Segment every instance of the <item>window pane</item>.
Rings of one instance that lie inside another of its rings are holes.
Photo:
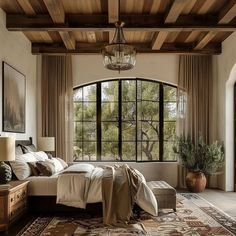
[[[155,142],[145,141],[147,142],[142,142],[142,161],[150,161],[159,160],[159,142]]]
[[[174,141],[176,134],[176,122],[164,122],[164,140],[167,141]]]
[[[139,100],[143,100],[158,101],[159,99],[159,83],[148,81],[138,81],[138,98]]]
[[[154,122],[148,121],[150,122],[138,122],[138,139],[139,141],[146,140],[155,140],[155,141],[159,140],[159,122]]]
[[[74,90],[73,99],[73,101],[82,101],[82,88],[81,88]]]
[[[83,160],[96,160],[96,142],[83,142]]]
[[[122,101],[136,101],[136,81],[134,80],[123,80],[122,83]]]
[[[95,142],[96,138],[96,123],[94,122],[83,122],[83,140],[86,141],[91,141],[89,140],[93,141],[94,140]]]
[[[118,121],[118,103],[116,102],[103,102],[101,106],[102,106],[101,109],[102,109],[101,114],[102,112],[102,118],[101,116],[102,121]]]
[[[129,161],[135,161],[136,159],[136,143],[134,142],[123,142],[122,145],[122,160]]]
[[[74,120],[77,121],[82,121],[82,113],[83,115],[82,110],[82,102],[75,102],[74,105]]]
[[[76,142],[74,143],[73,152],[73,156],[75,161],[81,161],[82,159],[82,142]]]
[[[164,142],[164,153],[163,160],[168,161],[176,161],[176,157],[173,151],[173,147],[174,143],[172,142]]]
[[[166,85],[162,86],[164,87],[164,101],[177,101],[177,89],[174,87]]]
[[[102,101],[118,101],[118,81],[111,81],[109,82],[104,82],[101,84],[102,88],[101,87],[102,91],[101,91],[102,93]]]
[[[116,161],[120,161],[118,153],[118,142],[102,142],[102,152],[101,159],[104,161],[112,161],[112,160]]]
[[[138,120],[153,120],[158,121],[159,119],[159,103],[157,102],[151,102],[141,101],[143,102],[138,102]]]
[[[82,139],[82,122],[74,122],[74,132],[75,130],[74,135],[74,140],[77,141],[81,141]]]
[[[134,102],[124,102],[126,103],[122,103],[122,119],[125,120],[136,120],[136,103]]]
[[[96,101],[96,84],[92,85],[91,85],[83,87],[83,101]]]
[[[116,122],[102,122],[102,140],[105,141],[118,141],[118,123]]]
[[[94,102],[84,102],[83,105],[83,120],[86,121],[96,121],[96,103]]]
[[[136,139],[136,122],[122,122],[122,140],[125,141],[135,141]]]
[[[165,102],[164,105],[164,120],[176,120],[177,116],[177,107],[176,102]]]

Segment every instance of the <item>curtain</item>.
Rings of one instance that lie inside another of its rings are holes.
[[[206,143],[210,143],[211,139],[212,139],[211,134],[212,131],[211,122],[213,114],[213,87],[212,64],[212,56],[207,56],[181,55],[179,59],[178,91],[178,120],[177,125],[178,135],[182,134],[186,136],[190,136],[194,142],[199,141],[197,140],[201,135]],[[186,171],[183,167],[179,166],[178,171],[179,176],[178,180],[180,188],[185,187],[185,179]]]
[[[73,121],[72,123],[73,115],[73,90],[72,69],[72,65],[71,56],[42,56],[42,68],[41,91],[42,121],[42,136],[48,136],[55,137],[55,155],[67,161],[73,161],[73,156],[72,152],[73,148]]]

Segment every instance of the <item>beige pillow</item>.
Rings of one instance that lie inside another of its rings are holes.
[[[56,157],[56,159],[60,162],[63,167],[63,169],[67,168],[68,166],[68,165],[63,159]]]
[[[55,168],[54,164],[47,161],[40,161],[36,162],[37,167],[40,172],[40,175],[46,176],[50,176],[54,174],[55,172]]]
[[[37,166],[37,162],[30,162],[26,163],[28,164],[31,170],[31,175],[34,176],[39,176],[40,174],[40,172]]]
[[[23,180],[27,178],[31,175],[31,170],[28,164],[24,161],[17,160],[15,161],[11,161],[10,164],[13,172],[18,179],[19,180]]]

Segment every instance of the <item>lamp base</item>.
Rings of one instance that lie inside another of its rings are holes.
[[[5,184],[9,182],[11,180],[12,176],[12,172],[11,167],[2,161],[0,163],[0,184]]]

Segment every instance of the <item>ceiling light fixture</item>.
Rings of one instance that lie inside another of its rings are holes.
[[[135,65],[136,61],[136,51],[133,45],[126,44],[123,31],[123,27],[125,23],[121,21],[117,21],[115,24],[116,28],[114,37],[111,43],[111,44],[106,45],[102,50],[103,60],[104,67],[110,70],[115,70],[119,71],[128,70],[132,69]]]

